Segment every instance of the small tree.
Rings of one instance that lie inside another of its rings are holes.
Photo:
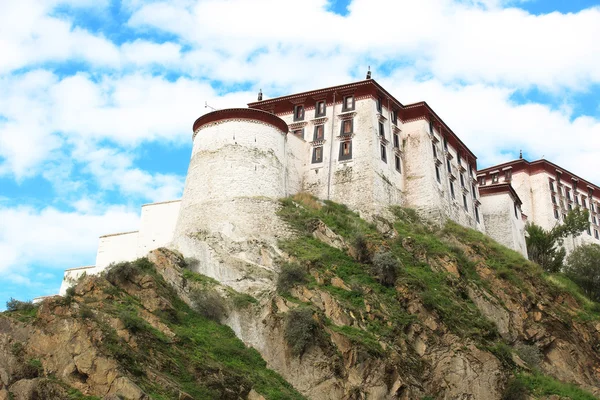
[[[307,308],[297,308],[289,311],[286,315],[284,329],[284,336],[291,348],[294,355],[300,356],[311,346],[318,342],[320,333],[319,330],[319,326],[313,318],[313,313],[311,309]]]
[[[565,272],[569,278],[579,285],[583,292],[590,298],[595,301],[600,301],[600,245],[594,244],[578,246],[568,257]]]
[[[545,271],[552,272],[558,272],[562,268],[565,256],[565,250],[561,247],[566,237],[570,235],[576,237],[589,227],[589,211],[577,208],[568,213],[562,224],[556,226],[548,231],[533,223],[528,223],[526,227],[527,236],[526,241],[529,258],[540,265]]]
[[[35,307],[31,301],[22,301],[15,299],[11,297],[6,303],[6,307],[7,311],[30,311],[34,309]]]
[[[190,298],[192,302],[192,308],[201,315],[207,318],[215,321],[219,321],[227,315],[227,309],[223,298],[214,290],[204,290],[197,288],[190,292]]]
[[[385,286],[394,286],[397,276],[398,268],[398,262],[396,258],[389,252],[377,252],[373,258],[372,263],[373,272],[377,278],[380,283]]]
[[[286,293],[297,284],[300,284],[306,282],[306,270],[301,266],[295,263],[286,263],[281,266],[281,270],[277,280],[277,291],[281,294]]]
[[[526,238],[527,248],[529,259],[539,264],[545,271],[552,272],[558,272],[562,267],[565,255],[565,250],[561,247],[557,247],[557,241],[551,231],[547,231],[541,227],[533,223],[528,223],[526,226],[527,237]]]

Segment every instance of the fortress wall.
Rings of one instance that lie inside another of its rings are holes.
[[[480,200],[482,205],[483,217],[485,221],[487,235],[491,237],[499,243],[514,250],[519,252],[527,258],[527,251],[524,234],[524,223],[520,215],[520,211],[518,209],[518,219],[515,215],[513,198],[507,193],[497,193],[495,194],[489,194],[482,196]]]
[[[177,221],[180,208],[181,200],[170,201],[143,205],[141,209],[141,214],[140,227],[138,237],[137,253],[138,257],[144,257],[152,250],[166,246],[172,241]]]
[[[99,272],[95,266],[85,266],[81,267],[73,268],[65,270],[62,283],[59,291],[59,295],[64,296],[66,293],[67,289],[75,284],[79,278],[85,274],[90,275],[94,274]]]
[[[197,259],[196,270],[238,290],[248,292],[264,290],[272,287],[274,268],[273,261],[279,254],[276,248],[277,238],[285,234],[287,228],[276,215],[280,199],[286,196],[286,184],[290,183],[286,178],[286,137],[287,127],[284,122],[272,114],[252,109],[227,109],[213,112],[199,118],[189,167],[172,246],[186,257]],[[238,114],[248,118],[234,118]]]
[[[377,121],[375,114],[375,102],[371,97],[363,99],[355,99],[355,114],[353,118],[352,154],[351,160],[339,160],[340,147],[342,142],[340,135],[342,120],[336,116],[334,120],[332,147],[332,165],[330,195],[331,200],[345,204],[351,209],[367,214],[379,212],[380,208],[385,207],[389,204],[385,195],[385,188],[389,186],[384,184],[381,177],[382,168],[379,164]],[[343,105],[338,104],[335,112],[340,113]],[[389,187],[389,192],[396,193],[394,188]],[[325,188],[330,183],[325,179]],[[373,159],[375,153],[377,158]]]
[[[354,119],[353,156],[351,161],[339,161],[334,164],[332,180],[332,200],[349,205],[352,208],[370,214],[376,214],[394,204],[402,204],[404,199],[402,192],[404,185],[404,181],[402,173],[395,170],[392,132],[389,111],[386,107],[382,108],[385,141],[380,141],[379,126],[379,114],[376,109],[376,101],[370,97],[363,100],[357,100],[355,105],[356,113]],[[386,162],[381,159],[381,143],[386,147]],[[335,140],[334,153],[337,157],[339,153],[340,140]]]
[[[196,132],[194,143],[178,220],[175,231],[175,241],[185,235],[204,230],[227,233],[235,237],[243,237],[252,233],[252,229],[257,215],[252,209],[252,204],[246,204],[247,208],[242,207],[243,199],[261,198],[274,199],[285,197],[285,134],[275,127],[259,121],[229,119],[206,125]],[[252,216],[248,222],[243,215]]]
[[[306,141],[292,134],[288,134],[286,137],[286,191],[286,195],[291,195],[303,191],[304,177],[308,162],[310,162],[310,155],[311,148]]]
[[[95,266],[98,272],[106,268],[109,264],[127,261],[132,261],[138,258],[138,231],[130,232],[100,236]]]
[[[292,128],[304,129],[303,135],[305,147],[299,150],[293,150],[296,158],[300,158],[304,166],[302,190],[310,193],[321,199],[327,199],[346,204],[352,209],[370,214],[390,205],[403,202],[402,189],[404,185],[403,175],[395,170],[389,111],[384,107],[384,113],[387,119],[385,125],[387,144],[387,163],[381,161],[377,114],[375,102],[372,97],[356,98],[354,110],[343,112],[341,101],[343,97],[339,96],[335,105],[328,103],[325,118],[314,118],[314,108],[307,107],[304,121],[294,121],[292,113],[279,116]],[[352,157],[346,160],[340,159],[340,148],[345,138],[340,137],[343,119],[348,117],[353,120]],[[315,125],[324,125],[324,141],[313,142]],[[323,153],[323,162],[312,162],[314,148],[322,145]],[[293,141],[294,135],[290,131],[288,144]]]
[[[424,216],[443,223],[446,219],[450,219],[464,226],[485,232],[485,223],[480,211],[480,223],[476,221],[474,208],[476,205],[473,199],[472,186],[472,177],[469,177],[468,165],[465,159],[462,160],[464,183],[464,190],[461,184],[460,178],[461,170],[458,164],[457,150],[448,144],[448,152],[451,156],[450,162],[455,180],[453,181],[454,193],[453,199],[450,186],[450,174],[447,168],[447,157],[445,153],[443,137],[434,128],[434,136],[437,140],[436,145],[436,157],[433,152],[433,141],[429,132],[429,124],[427,120],[418,120],[403,125],[403,137],[407,140],[404,149],[406,156],[406,183],[407,205],[416,209]],[[440,181],[438,182],[436,175],[436,159],[440,175]],[[463,193],[467,198],[467,209],[465,209],[463,201]]]

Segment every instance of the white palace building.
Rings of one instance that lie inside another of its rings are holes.
[[[218,110],[201,116],[193,124],[193,148],[182,200],[143,205],[139,231],[113,234],[100,237],[95,265],[70,269],[65,272],[61,295],[82,273],[93,274],[104,270],[110,263],[134,260],[159,247],[170,247],[209,263],[214,262],[210,245],[193,248],[188,238],[200,232],[218,232],[222,240],[235,241],[255,236],[277,224],[278,199],[300,192],[309,192],[322,199],[328,199],[345,204],[367,218],[392,205],[411,207],[427,218],[442,223],[448,219],[488,234],[503,244],[527,256],[524,236],[525,212],[535,222],[547,227],[553,223],[557,211],[560,218],[566,209],[576,204],[591,208],[595,220],[600,189],[546,161],[530,163],[520,160],[477,172],[476,157],[449,126],[424,102],[404,105],[369,76],[363,81],[263,100],[262,95],[247,108]],[[598,239],[598,228],[595,224],[592,233]]]

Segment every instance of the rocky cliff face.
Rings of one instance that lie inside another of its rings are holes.
[[[115,397],[138,399],[194,398],[273,399],[306,398],[317,399],[496,399],[553,398],[593,399],[600,394],[600,319],[597,306],[584,298],[559,276],[546,276],[534,265],[482,235],[449,223],[444,229],[424,223],[409,210],[398,209],[386,217],[375,217],[370,224],[335,203],[322,203],[304,195],[283,201],[278,215],[286,230],[266,247],[249,236],[238,243],[211,240],[221,233],[200,232],[189,240],[223,258],[219,268],[223,275],[238,277],[234,286],[206,277],[216,270],[164,248],[151,252],[147,259],[116,267],[103,277],[85,277],[66,298],[46,301],[34,312],[6,313],[0,317],[0,399],[58,398]],[[228,328],[211,321],[211,317],[229,326],[240,340],[260,353],[244,347]],[[259,275],[239,273],[243,271],[262,271]]]

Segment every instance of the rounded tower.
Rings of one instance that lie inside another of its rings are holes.
[[[272,237],[274,230],[281,225],[275,214],[278,207],[278,199],[286,196],[286,144],[287,124],[277,116],[260,110],[249,109],[227,109],[210,112],[197,119],[193,126],[193,148],[174,236],[173,244],[184,256],[198,258],[200,272],[221,280],[239,279],[240,273],[224,267],[224,258],[233,257],[239,261],[260,266],[268,263],[262,262],[260,253],[265,251],[255,251],[249,243],[261,243],[263,238]]]

